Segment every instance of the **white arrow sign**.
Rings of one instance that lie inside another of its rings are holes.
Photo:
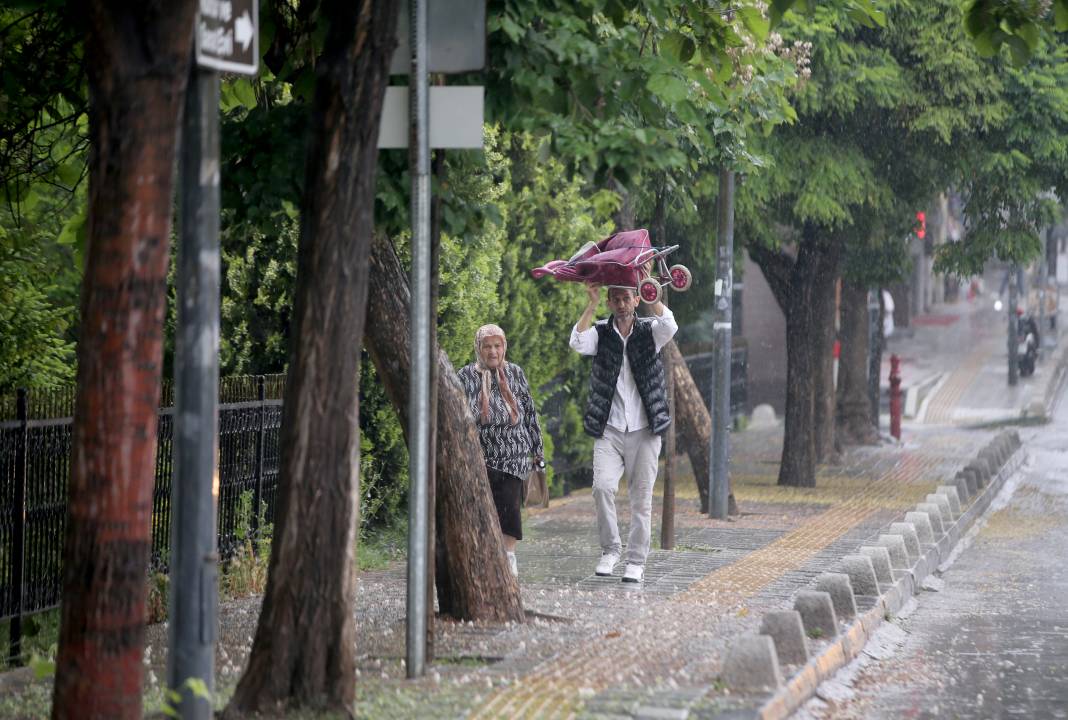
[[[236,20],[234,28],[235,36],[236,41],[241,44],[243,50],[247,50],[254,35],[254,27],[247,11]]]

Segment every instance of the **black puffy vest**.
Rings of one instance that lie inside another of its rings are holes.
[[[656,349],[650,321],[637,317],[625,347],[628,361],[651,428],[653,433],[659,435],[671,424],[671,418],[667,402],[665,372],[660,356]],[[596,439],[602,437],[609,416],[623,359],[624,343],[612,326],[613,319],[594,325],[598,333],[598,350],[593,360],[588,401],[583,423],[585,432]]]

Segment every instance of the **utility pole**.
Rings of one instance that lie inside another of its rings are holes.
[[[183,120],[180,163],[180,236],[177,265],[177,325],[175,355],[174,465],[170,613],[170,648],[167,685],[182,696],[176,709],[181,718],[206,720],[214,714],[209,700],[194,693],[187,683],[192,679],[201,681],[213,692],[218,560],[216,545],[218,360],[220,311],[219,178],[219,73],[192,65]]]
[[[1008,385],[1015,386],[1018,382],[1018,367],[1017,338],[1018,334],[1016,309],[1018,304],[1017,267],[1014,261],[1009,268],[1009,292],[1007,308],[1008,318],[1007,327],[1008,337],[1007,341],[1008,357]]]
[[[410,381],[409,435],[410,441],[409,541],[408,548],[406,661],[407,678],[416,678],[425,674],[426,656],[427,596],[426,588],[428,520],[428,479],[430,451],[430,285],[431,269],[430,236],[430,183],[429,98],[427,55],[427,0],[410,0],[409,40],[412,56],[409,82],[410,124],[409,159],[411,179],[412,263],[411,274],[411,329],[412,365]]]
[[[714,519],[726,519],[728,515],[729,485],[729,445],[732,331],[732,290],[734,211],[734,172],[724,167],[720,170],[718,206],[718,229],[713,336],[714,342],[714,372],[712,402],[712,441],[709,505],[710,517]]]
[[[213,694],[218,594],[218,557],[216,545],[216,512],[219,488],[217,454],[220,299],[220,163],[219,134],[220,71],[255,76],[259,70],[258,1],[235,0],[225,5],[200,2],[194,35],[194,59],[186,94],[181,136],[179,234],[177,285],[178,310],[175,355],[174,472],[173,480],[168,687],[181,693],[176,713],[184,719],[207,720],[214,716],[210,699],[195,691],[190,681],[198,681]]]

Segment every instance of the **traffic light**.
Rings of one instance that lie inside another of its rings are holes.
[[[915,216],[918,224],[915,232],[917,237],[921,240],[925,238],[926,230],[926,219],[925,212],[921,211],[917,211]]]

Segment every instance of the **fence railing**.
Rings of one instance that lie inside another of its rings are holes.
[[[61,564],[67,511],[74,387],[47,391],[19,391],[13,396],[0,397],[0,620],[12,618],[10,642],[17,647],[22,617],[59,606],[62,578]],[[221,557],[231,557],[241,543],[240,535],[245,527],[255,534],[261,505],[267,522],[274,520],[284,375],[227,377],[220,380],[218,447],[219,498],[218,503],[218,545]],[[169,382],[162,389],[157,434],[157,452],[151,525],[151,569],[167,572],[171,538],[171,494],[173,423],[173,392]],[[241,496],[250,491],[252,503],[242,503]]]

